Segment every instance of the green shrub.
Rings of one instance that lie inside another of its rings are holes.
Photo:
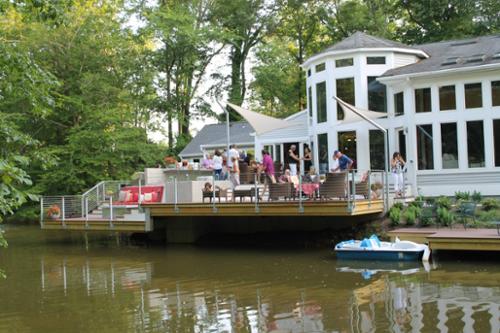
[[[466,191],[456,191],[455,193],[455,197],[456,201],[469,201],[470,199],[470,192]]]
[[[398,208],[399,210],[403,210],[404,208],[404,206],[402,202],[395,202],[392,207],[393,208]]]
[[[436,198],[434,197],[426,197],[424,200],[426,204],[431,205],[435,204],[436,200]]]
[[[475,191],[474,191],[471,196],[472,201],[476,202],[477,203],[481,202],[482,198],[482,196],[481,192]]]
[[[500,202],[493,198],[488,198],[486,199],[485,199],[481,202],[483,211],[487,211],[494,210],[500,208]]]
[[[500,220],[500,210],[494,209],[486,211],[480,211],[478,215],[478,220],[484,222],[488,222]]]
[[[437,212],[437,222],[445,226],[449,226],[454,222],[455,218],[454,214],[448,209],[444,207],[438,207]]]
[[[389,217],[391,221],[391,226],[396,226],[400,224],[401,215],[401,211],[400,209],[396,207],[392,207],[389,211]]]
[[[403,216],[406,221],[406,225],[411,226],[415,225],[417,217],[418,213],[417,215],[418,208],[417,208],[414,206],[410,206],[405,212],[404,210]]]
[[[451,199],[445,196],[439,196],[441,197],[437,198],[435,202],[437,207],[440,208],[445,208],[448,210],[451,208],[452,204]]]
[[[423,207],[424,201],[424,200],[423,196],[417,196],[414,201],[410,202],[409,205],[411,207],[415,207],[419,208]]]

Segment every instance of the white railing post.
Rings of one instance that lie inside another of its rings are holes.
[[[356,202],[356,192],[355,175],[355,170],[353,170],[351,171],[352,179],[352,185],[351,183],[352,188],[351,190],[353,198],[352,208],[355,208]]]
[[[42,228],[44,224],[44,209],[43,205],[44,201],[42,196],[41,198],[40,201],[40,224]]]
[[[139,177],[138,188],[138,204],[141,204],[142,202],[141,198],[142,186],[142,176],[140,173]]]
[[[299,212],[302,213],[304,212],[303,202],[302,195],[303,194],[302,187],[302,175],[300,171],[298,175],[299,181],[298,189],[299,201]]]
[[[85,206],[85,197],[83,194],[81,197],[81,217],[84,218],[85,216],[84,212]]]
[[[347,187],[347,194],[348,208],[349,212],[352,212],[351,191],[351,186],[349,186],[349,171],[344,171],[345,173],[345,179],[346,183],[345,187]]]
[[[371,170],[368,170],[367,173],[367,184],[368,188],[367,190],[369,203],[369,207],[371,207],[372,200],[371,185]]]
[[[61,198],[62,211],[61,209],[62,217],[62,223],[63,227],[66,227],[65,222],[65,198],[63,195]]]
[[[217,212],[216,203],[215,204],[216,196],[215,178],[215,172],[213,173],[212,182],[212,200],[213,200],[212,204],[213,208],[212,207],[213,212]],[[219,199],[220,201],[220,196],[221,194],[219,190],[219,192]],[[202,198],[203,200],[205,199],[203,198]]]
[[[178,192],[177,181],[177,177],[175,177],[174,180],[174,211],[177,212],[179,210],[177,205],[178,203]]]
[[[99,188],[99,183],[96,188],[96,205],[99,205],[99,191],[100,193]]]
[[[255,212],[258,213],[259,213],[260,210],[259,205],[259,191],[257,183],[257,180],[258,176],[257,171],[254,175],[254,185],[255,203]]]
[[[109,219],[110,227],[111,228],[113,228],[114,227],[113,222],[113,200],[112,196],[110,196],[109,201],[110,221]]]

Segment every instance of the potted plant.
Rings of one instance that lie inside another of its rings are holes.
[[[56,204],[54,204],[48,208],[46,212],[46,214],[49,218],[54,219],[59,219],[61,214],[61,210],[59,206]]]

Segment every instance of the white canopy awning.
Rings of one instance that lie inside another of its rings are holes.
[[[243,108],[228,102],[226,104],[243,117],[253,128],[258,135],[278,129],[301,125],[297,122],[288,121],[281,119],[276,118],[252,111]]]
[[[344,112],[344,118],[341,123],[349,123],[356,122],[364,120],[367,121],[376,127],[380,129],[386,131],[379,124],[373,121],[375,119],[387,116],[387,113],[377,112],[372,111],[359,108],[352,105],[335,96],[333,96],[337,101],[343,110]]]

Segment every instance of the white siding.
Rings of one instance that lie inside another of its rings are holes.
[[[412,55],[399,53],[394,55],[394,68],[395,68],[412,64],[418,61],[418,59],[416,56]]]

